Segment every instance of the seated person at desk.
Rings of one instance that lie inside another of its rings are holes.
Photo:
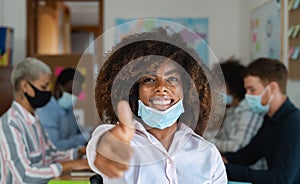
[[[245,99],[244,101],[245,92],[243,80],[241,76],[241,72],[245,67],[241,65],[236,61],[227,61],[220,64],[224,77],[226,85],[226,111],[222,126],[220,128],[218,133],[215,138],[212,139],[212,141],[221,152],[236,151],[244,146],[249,143],[251,139],[257,132],[261,125],[262,121],[262,117],[257,113],[252,112],[247,105]]]
[[[263,117],[261,114],[253,112],[248,106],[244,99],[246,91],[244,87],[243,77],[242,79],[241,72],[246,68],[237,61],[230,60],[220,64],[224,77],[226,85],[226,111],[222,126],[220,127],[219,131],[215,137],[211,140],[216,146],[220,152],[233,152],[245,146],[249,143],[253,136],[255,136],[258,130],[262,126]],[[266,168],[266,163],[262,160],[254,166],[252,166],[253,168],[260,169]]]
[[[28,58],[17,64],[13,69],[11,78],[13,86],[15,98],[10,108],[0,119],[0,176],[0,183],[14,184],[25,183],[31,184],[36,183],[46,183],[51,179],[73,170],[78,170],[89,169],[86,159],[72,160],[81,157],[85,154],[85,148],[73,149],[66,151],[58,151],[47,136],[39,122],[39,118],[35,115],[34,110],[45,105],[50,100],[51,94],[49,87],[51,72],[50,68],[42,62],[33,58]]]
[[[255,184],[260,183],[264,184],[268,183],[272,184],[279,183],[300,183],[300,134],[300,111],[294,106],[286,95],[287,71],[284,65],[280,61],[267,58],[259,58],[251,63],[242,74],[244,81],[244,86],[246,90],[246,94],[245,98],[249,107],[256,113],[262,113],[266,114],[262,126],[247,146],[235,152],[231,152],[223,154],[223,159],[226,164],[227,172],[229,180],[251,182]],[[268,166],[268,170],[254,170],[247,167],[261,158],[265,158]]]
[[[36,112],[40,119],[41,123],[47,132],[51,140],[55,145],[58,149],[63,150],[74,148],[85,145],[90,137],[91,129],[78,125],[74,115],[73,108],[74,103],[76,103],[77,97],[80,93],[82,89],[82,85],[84,81],[84,76],[78,71],[72,68],[67,68],[62,71],[57,78],[54,89],[54,93],[49,102],[43,107],[36,110]]]
[[[92,170],[101,175],[106,183],[227,183],[226,172],[219,153],[215,146],[205,140],[200,136],[203,132],[208,121],[211,108],[211,93],[207,77],[204,72],[207,69],[195,53],[193,58],[186,50],[191,51],[183,41],[179,33],[167,34],[166,30],[160,28],[151,32],[134,34],[123,39],[111,52],[98,75],[95,89],[97,110],[103,122],[116,124],[101,124],[93,133],[92,137],[87,146],[87,157]],[[195,133],[188,125],[195,124]],[[173,45],[175,40],[183,49]],[[124,99],[129,99],[129,104]],[[117,109],[116,114],[113,109]]]

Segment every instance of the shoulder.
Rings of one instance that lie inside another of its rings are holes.
[[[300,133],[300,110],[295,108],[292,112],[291,110],[288,114],[285,115],[287,116],[284,116],[284,123],[286,123],[286,125],[293,129],[297,129]]]
[[[25,128],[24,127],[25,120],[24,115],[17,106],[13,104],[1,117],[0,120],[1,125],[1,129],[2,131],[6,131],[11,128],[8,127],[13,127],[17,130],[20,131]]]
[[[300,110],[296,107],[295,106],[288,98],[285,102],[274,115],[274,119],[278,120],[282,119],[284,121],[294,122],[295,124],[299,124],[300,126]]]
[[[92,137],[93,137],[101,135],[110,130],[114,127],[116,126],[112,124],[102,124],[98,126],[97,126],[94,131],[93,130]]]
[[[59,106],[54,97],[51,97],[51,99],[44,107],[36,109],[36,113],[40,116],[58,116],[62,114],[64,114],[64,113],[63,109]]]

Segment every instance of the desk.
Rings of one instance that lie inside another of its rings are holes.
[[[48,184],[90,184],[89,180],[89,176],[74,176],[66,175],[62,175],[62,176],[55,178],[49,181]]]
[[[63,175],[63,176],[55,178],[49,181],[48,184],[90,184],[89,180],[89,176],[77,176]],[[250,184],[252,183],[245,182],[241,182],[229,181],[228,184]]]

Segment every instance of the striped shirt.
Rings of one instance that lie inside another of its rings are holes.
[[[77,151],[74,149],[64,152],[58,151],[47,136],[44,130],[41,126],[37,117],[34,116],[25,109],[18,103],[14,101],[11,107],[0,119],[0,184],[9,183],[9,184],[14,183],[47,183],[50,179],[61,175],[62,171],[62,166],[59,162],[73,159],[77,157]]]
[[[227,110],[223,123],[217,135],[212,141],[221,152],[233,152],[238,150],[246,146],[251,140],[255,136],[262,125],[263,120],[263,116],[260,114],[252,112],[248,106],[245,100],[242,100],[237,107],[232,107]],[[265,159],[261,159],[251,166],[251,168],[256,169],[267,169],[267,164]]]
[[[245,100],[242,100],[237,107],[232,107],[227,110],[223,123],[217,135],[212,141],[221,152],[228,152],[228,151],[232,152],[237,150],[246,146],[258,131],[262,124],[263,118],[260,114],[255,113],[251,111],[247,105]]]

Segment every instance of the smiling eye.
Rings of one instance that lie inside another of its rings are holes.
[[[49,85],[42,85],[41,88],[43,90],[47,90],[48,86]]]
[[[168,81],[173,82],[177,82],[178,80],[178,78],[176,77],[172,77],[168,78]]]
[[[148,83],[155,82],[155,79],[151,78],[147,78],[143,79],[144,84],[145,83]]]

